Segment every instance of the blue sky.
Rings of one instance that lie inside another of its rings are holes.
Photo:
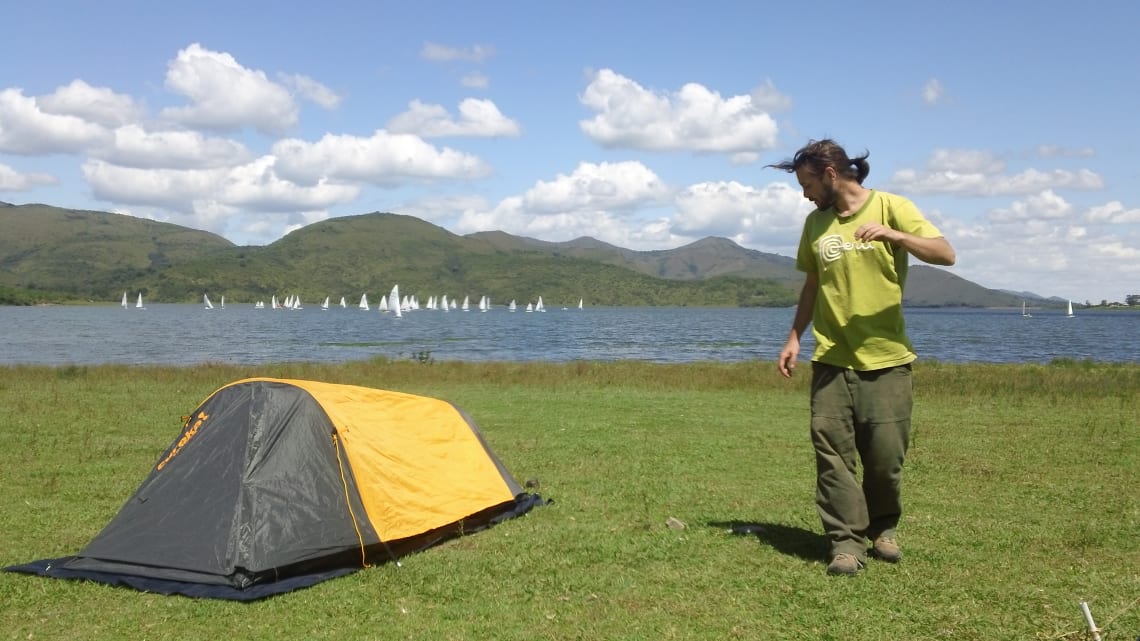
[[[1140,292],[1140,47],[1134,33],[1140,10],[1131,2],[791,3],[731,2],[351,2],[305,3],[201,1],[181,4],[113,1],[23,3],[5,9],[5,36],[0,41],[0,201],[118,212],[213,231],[239,244],[266,245],[294,229],[331,217],[385,211],[417,216],[459,234],[495,229],[554,242],[586,236],[638,250],[675,248],[707,236],[726,236],[746,247],[792,257],[808,204],[793,177],[763,166],[786,158],[810,139],[832,137],[854,153],[870,151],[871,173],[865,185],[907,195],[938,225],[959,253],[954,273],[985,286],[1097,302]]]

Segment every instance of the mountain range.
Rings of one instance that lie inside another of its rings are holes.
[[[522,303],[542,295],[548,305],[569,305],[585,298],[592,305],[790,306],[796,303],[802,279],[792,258],[745,248],[726,238],[710,237],[671,250],[633,251],[587,237],[565,242],[550,242],[493,231],[458,235],[416,217],[380,212],[334,218],[309,225],[265,246],[239,246],[213,233],[109,212],[66,209],[39,204],[0,206],[0,302],[117,301],[124,291],[141,292],[152,302],[188,302],[200,300],[203,293],[237,302],[295,295],[307,301],[343,296],[352,300],[366,293],[376,298],[398,283],[405,294],[489,297],[499,305],[515,298]],[[904,303],[909,306],[1017,307],[1027,295],[989,289],[944,270],[912,262]]]

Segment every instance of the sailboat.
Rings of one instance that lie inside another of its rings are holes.
[[[141,291],[138,295],[137,301],[135,307],[138,309],[145,309],[144,305],[143,304],[143,297]]]
[[[220,299],[220,303],[219,307],[222,309],[225,309],[225,297],[223,294]]]
[[[1072,304],[1070,299],[1067,304],[1067,312],[1066,316],[1072,318],[1070,317],[1074,317],[1073,309]]]
[[[1022,310],[1022,316],[1025,317],[1032,317],[1032,316],[1029,312],[1027,307],[1025,301],[1023,301]]]
[[[545,307],[541,296],[539,296],[534,308],[536,312],[546,312]]]
[[[464,300],[461,306],[461,310],[464,311],[468,311],[469,307],[469,297],[465,296]]]
[[[583,299],[580,298],[580,299],[577,306],[579,310],[583,309]]]
[[[512,312],[516,311],[517,307],[516,302],[513,298],[509,303],[508,310]]]
[[[393,287],[389,295],[389,306],[396,317],[402,317],[402,313],[400,297],[398,284],[393,286]]]
[[[125,309],[129,308],[128,300],[128,296],[126,291],[124,291],[121,302],[121,307]]]
[[[342,296],[340,299],[340,307],[343,308],[347,308],[346,299]]]
[[[321,305],[321,310],[323,310],[327,311],[329,308],[330,303],[330,299],[327,295],[326,297]]]
[[[208,310],[210,310],[214,309],[214,307],[208,297],[208,295],[204,294],[203,298],[204,304],[204,308]]]
[[[361,296],[361,298],[358,306],[360,310],[366,311],[369,309],[369,305],[366,293]]]

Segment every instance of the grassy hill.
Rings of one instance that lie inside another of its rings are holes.
[[[795,268],[791,258],[744,248],[728,239],[711,236],[672,250],[636,251],[618,247],[587,237],[558,243],[513,236],[500,231],[474,233],[467,237],[481,239],[507,251],[533,250],[555,255],[565,255],[627,268],[647,275],[674,280],[700,280],[720,276],[770,279],[799,287],[803,277]]]
[[[637,251],[621,248],[587,237],[557,244],[493,231],[460,236],[415,217],[379,212],[330,219],[301,228],[266,246],[238,246],[216,235],[170,224],[102,212],[67,210],[44,205],[0,206],[0,302],[20,304],[39,299],[117,300],[122,291],[141,292],[152,302],[192,302],[206,293],[238,303],[296,294],[307,304],[315,304],[326,296],[356,301],[365,292],[375,301],[398,283],[403,293],[419,296],[490,296],[495,304],[532,301],[541,295],[548,306],[569,306],[584,298],[592,305],[794,306],[802,279],[791,258],[746,249],[727,239],[710,237],[673,250]],[[1017,296],[984,288],[943,270],[917,265],[912,269],[906,301],[909,305],[1006,306],[1019,304]]]
[[[0,286],[29,290],[55,290],[81,297],[103,298],[133,282],[153,276],[175,265],[233,246],[230,241],[211,233],[134,217],[103,212],[60,209],[44,205],[33,204],[20,206],[0,205]]]

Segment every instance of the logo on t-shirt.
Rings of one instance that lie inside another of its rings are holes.
[[[820,257],[823,263],[828,263],[833,262],[841,258],[844,252],[849,251],[860,251],[873,250],[874,246],[870,243],[866,242],[845,242],[841,235],[837,234],[832,234],[820,238],[818,242],[818,248]]]

